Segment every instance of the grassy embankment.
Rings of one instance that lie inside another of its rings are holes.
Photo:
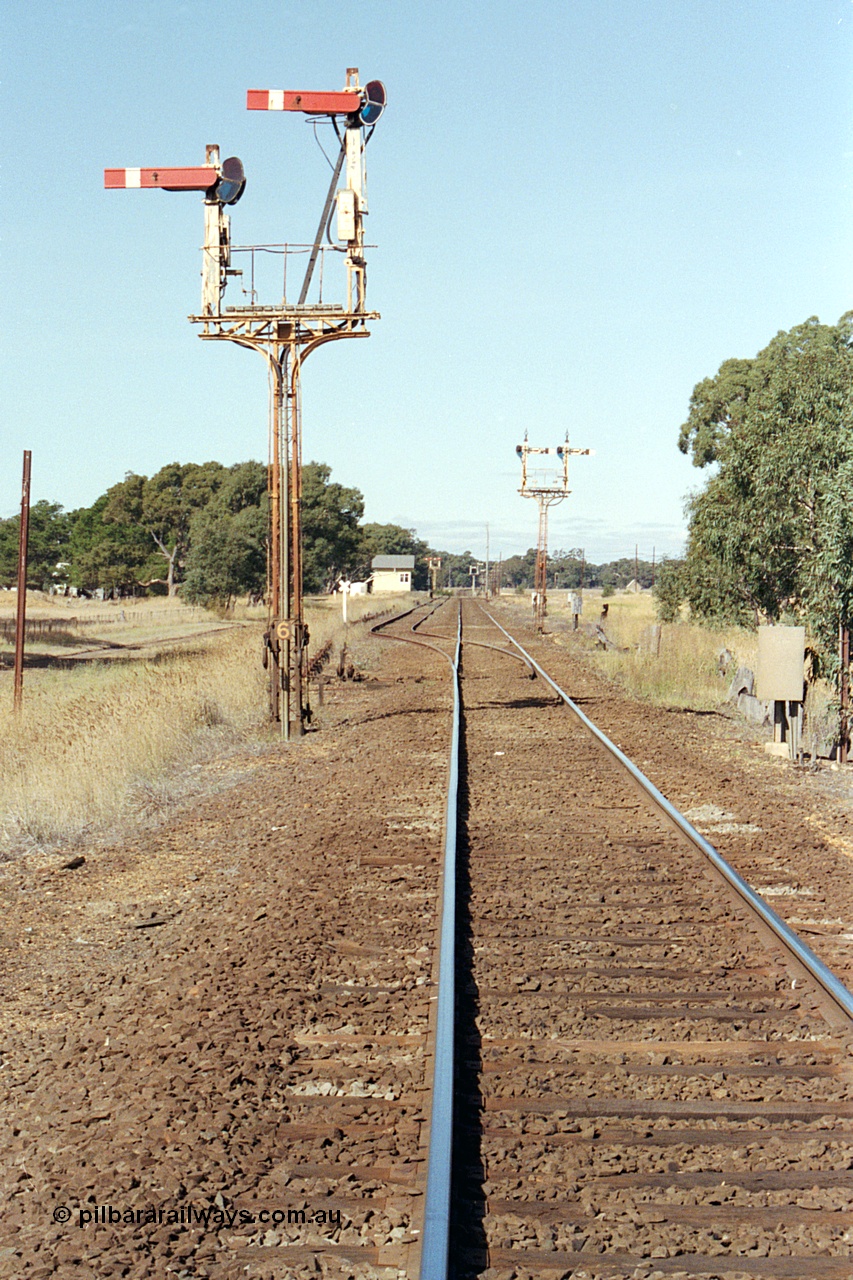
[[[22,713],[13,714],[12,642],[0,640],[0,855],[16,849],[54,846],[116,829],[130,819],[164,814],[190,789],[188,771],[216,757],[250,751],[279,740],[267,722],[267,678],[260,661],[264,610],[242,610],[227,620],[164,598],[119,604],[53,599],[33,595],[28,601],[27,620],[66,618],[63,630],[28,645]],[[321,601],[307,609],[314,653],[331,638],[335,657],[346,636],[337,602]],[[369,597],[350,600],[349,616],[353,619],[384,606]],[[0,621],[14,617],[15,594],[6,592],[0,604]],[[84,659],[72,659],[79,651],[88,651]],[[68,665],[50,665],[58,658]]]
[[[598,623],[603,604],[608,604],[607,617],[599,622],[615,648],[606,650],[590,642],[589,655],[596,667],[634,695],[660,705],[706,710],[714,709],[724,701],[737,666],[745,665],[754,671],[757,659],[757,638],[755,632],[740,628],[713,630],[683,620],[673,624],[661,624],[657,621],[654,597],[648,592],[618,594],[603,600],[600,591],[586,591],[584,598],[583,624]],[[564,592],[560,592],[553,609],[549,598],[549,613],[552,618],[570,618]],[[720,655],[727,651],[734,657],[721,668]]]
[[[690,622],[686,616],[674,624],[658,624],[652,593],[620,593],[603,600],[600,591],[586,591],[584,599],[583,624],[599,622],[615,648],[606,650],[590,639],[586,643],[589,659],[601,672],[635,696],[662,706],[687,708],[698,711],[718,709],[726,703],[731,681],[740,665],[757,671],[758,639],[755,631],[744,628],[711,629]],[[810,751],[814,740],[822,743],[832,736],[831,691],[824,682],[809,687],[805,708],[804,747]],[[549,618],[571,622],[565,591],[549,598]],[[609,605],[606,619],[599,620],[603,604]],[[733,656],[726,660],[726,651]]]
[[[130,819],[163,815],[192,788],[193,769],[223,757],[255,751],[280,740],[266,719],[267,678],[259,660],[264,611],[240,609],[228,620],[163,598],[120,605],[34,597],[28,604],[28,618],[65,618],[64,629],[27,646],[30,660],[44,665],[26,667],[22,715],[12,712],[12,644],[0,640],[4,670],[0,676],[0,857],[11,850],[71,843],[121,827]],[[741,629],[713,631],[685,622],[661,626],[659,646],[653,600],[648,593],[611,596],[604,628],[615,649],[603,650],[591,638],[566,636],[564,625],[570,619],[564,591],[549,597],[549,616],[558,642],[582,643],[592,664],[632,695],[662,705],[712,711],[725,704],[731,677],[738,665],[756,667],[756,633]],[[331,639],[334,660],[346,640],[359,666],[369,659],[364,628],[343,626],[339,601],[327,597],[308,604],[312,654]],[[828,694],[820,689],[811,694],[806,716],[815,729],[827,721]],[[405,602],[365,597],[349,601],[349,619]],[[597,623],[603,602],[599,592],[586,591],[583,623]],[[14,617],[14,592],[0,598],[0,621]],[[725,673],[720,672],[719,655],[725,648],[734,655]],[[59,668],[50,661],[59,658],[67,663],[82,649],[87,658]]]

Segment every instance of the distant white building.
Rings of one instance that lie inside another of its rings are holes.
[[[416,557],[412,555],[377,555],[371,560],[372,580],[372,590],[374,594],[386,594],[412,591],[412,580]]]
[[[357,580],[349,580],[341,578],[335,585],[334,590],[334,594],[341,594],[345,592],[350,595],[364,595],[368,594],[370,587],[370,580],[359,581]]]

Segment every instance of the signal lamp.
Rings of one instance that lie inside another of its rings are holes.
[[[371,80],[362,91],[363,102],[358,114],[362,123],[366,125],[373,125],[379,120],[386,106],[387,96],[384,84],[378,80]]]
[[[239,200],[243,193],[246,183],[244,169],[241,161],[237,156],[227,158],[221,163],[219,179],[209,191],[208,198],[224,204],[233,205]]]

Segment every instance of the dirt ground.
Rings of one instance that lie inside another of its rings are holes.
[[[853,763],[841,767],[822,760],[817,769],[799,767],[764,753],[768,735],[726,707],[712,713],[656,708],[634,701],[594,671],[566,628],[537,641],[533,635],[527,610],[501,605],[501,615],[511,619],[544,667],[571,697],[574,681],[584,692],[576,699],[581,708],[643,771],[659,789],[849,986],[853,985]]]
[[[196,1192],[205,1200],[251,1187],[275,1165],[279,1076],[294,1056],[294,1028],[317,1027],[309,997],[325,974],[329,938],[351,929],[355,913],[368,935],[375,903],[411,891],[409,922],[394,935],[414,970],[429,963],[450,702],[446,673],[438,659],[415,657],[401,645],[369,643],[372,681],[328,687],[318,729],[301,742],[206,765],[211,793],[155,826],[137,826],[114,844],[22,858],[0,865],[0,1134],[5,1168],[0,1185],[0,1278],[166,1275],[214,1277],[213,1252],[195,1251],[192,1272],[181,1261],[189,1236],[159,1231],[140,1238],[103,1234],[81,1246],[82,1232],[53,1219],[56,1208],[134,1197],[160,1200]],[[663,711],[632,702],[584,666],[571,649],[527,635],[535,655],[569,694],[582,687],[581,706],[849,984],[853,973],[853,791],[850,771],[807,773],[766,757],[753,733],[727,716]],[[422,852],[425,870],[410,887],[390,856],[404,842]],[[360,883],[365,851],[385,870]],[[382,1025],[401,1027],[392,1004]]]

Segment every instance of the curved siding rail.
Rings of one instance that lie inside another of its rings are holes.
[[[638,786],[661,812],[713,865],[747,905],[817,983],[836,1011],[847,1021],[853,1020],[853,994],[790,927],[743,879],[712,845],[672,804],[625,754],[610,740],[493,616],[484,610],[492,622],[529,660],[543,679],[565,703],[591,734],[627,771]]]

